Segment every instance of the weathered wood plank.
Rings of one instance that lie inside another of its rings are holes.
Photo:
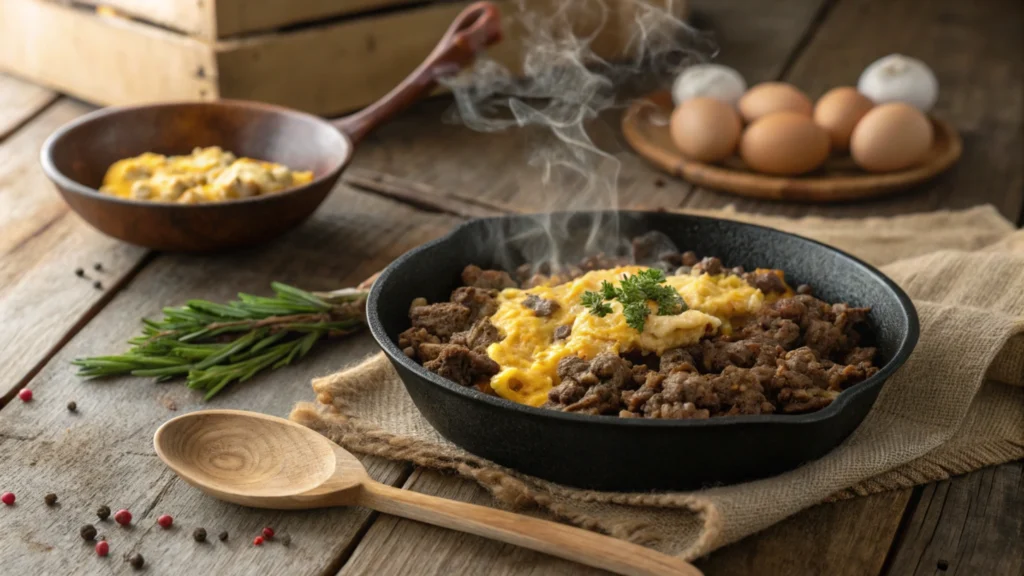
[[[122,351],[124,341],[138,331],[140,317],[157,315],[162,306],[179,304],[186,298],[228,299],[241,290],[265,294],[274,279],[317,290],[353,285],[408,249],[447,231],[457,220],[416,210],[341,187],[334,192],[312,219],[297,230],[266,246],[215,256],[162,255],[156,258],[58,353],[29,384],[36,397],[30,404],[15,400],[0,411],[0,487],[18,494],[18,505],[0,511],[0,520],[8,537],[0,539],[3,573],[23,574],[71,571],[77,574],[107,574],[112,566],[129,573],[119,559],[125,551],[139,551],[155,573],[239,574],[260,573],[316,574],[336,571],[343,554],[371,516],[366,509],[346,509],[306,512],[268,512],[219,503],[179,481],[152,453],[151,436],[160,423],[180,412],[212,407],[233,407],[286,416],[295,401],[311,399],[310,378],[330,372],[377,349],[368,334],[319,346],[304,362],[229,388],[208,404],[178,382],[157,385],[145,380],[125,378],[88,382],[79,381],[68,362],[75,357]],[[97,525],[111,543],[111,558],[100,560],[78,536],[79,526],[95,520],[92,511],[100,504],[131,509],[136,527],[125,530],[108,521]],[[293,535],[291,549],[272,543],[258,549],[250,542],[264,524]],[[373,476],[386,483],[404,479],[406,466],[367,458]],[[165,513],[175,516],[177,528],[166,533],[154,525],[157,516]],[[191,540],[191,530],[205,526],[213,541],[200,545]],[[61,506],[49,509],[42,502],[43,495],[52,491],[60,496]],[[231,539],[224,545],[214,538],[221,529],[229,531]],[[64,406],[69,399],[78,402],[78,412],[72,415]]]
[[[491,576],[506,576],[526,574],[540,574],[607,575],[607,572],[510,545],[391,516],[381,515],[371,527],[338,575],[345,576],[380,574],[415,574],[419,576],[446,576],[456,574],[487,574]],[[494,505],[494,500],[481,487],[469,481],[443,475],[435,471],[417,469],[403,487],[424,493],[482,505]]]
[[[715,552],[696,565],[709,576],[721,575],[782,576],[797,574],[827,574],[858,576],[866,574],[878,574],[900,521],[901,513],[911,494],[910,489],[814,507],[763,532]],[[417,573],[423,576],[470,573],[486,565],[488,574],[507,576],[531,574],[602,574],[606,572],[481,538],[438,529],[414,521],[381,515],[368,532],[338,576]],[[484,505],[494,505],[494,499],[475,483],[418,468],[406,483],[405,488],[433,495]]]
[[[380,129],[362,143],[353,162],[353,167],[373,170],[426,184],[438,190],[493,203],[515,206],[527,212],[580,207],[581,201],[575,191],[542,185],[540,168],[526,164],[537,142],[516,131],[494,134],[474,133],[464,126],[447,123],[442,119],[451,105],[448,99],[435,99],[418,106],[415,114],[406,114]],[[791,0],[761,4],[738,0],[721,1],[705,0],[691,3],[693,16],[699,27],[714,29],[721,51],[720,60],[739,68],[752,79],[772,78],[778,74],[826,0]],[[660,173],[628,150],[618,130],[621,111],[614,110],[602,116],[602,122],[594,128],[592,136],[620,159],[618,198],[599,198],[599,206],[588,200],[588,207],[627,207],[650,208],[676,206],[684,202],[690,191],[689,184]],[[530,133],[544,140],[537,130]]]
[[[921,59],[934,69],[939,80],[940,96],[934,112],[954,125],[964,138],[964,154],[957,166],[933,182],[901,195],[875,201],[816,206],[758,202],[700,189],[688,198],[686,206],[709,209],[731,203],[741,210],[793,215],[806,213],[850,217],[964,207],[991,202],[1012,221],[1019,219],[1024,201],[1024,130],[1024,37],[1019,33],[1024,19],[1024,3],[1001,0],[966,2],[958,0],[843,0],[836,3],[784,79],[807,91],[813,99],[835,85],[854,85],[862,69],[878,58],[897,51]]]
[[[838,576],[858,576],[879,574],[913,489],[907,489],[821,505],[811,508],[768,529],[715,552],[697,563],[707,576],[757,576],[819,574]]]
[[[71,212],[42,171],[38,158],[40,146],[53,130],[92,108],[65,99],[55,104],[0,144],[0,313],[0,365],[4,366],[0,387],[0,406],[10,397],[75,328],[81,320],[92,314],[114,288],[138,265],[145,251],[108,238],[95,231]],[[75,277],[75,268],[85,268],[87,278]],[[101,263],[103,270],[99,272],[93,270],[94,263]],[[93,281],[101,282],[103,289],[94,288]]]
[[[0,73],[0,142],[51,103],[58,98],[57,94],[47,89],[26,82],[8,75]]]
[[[905,531],[896,549],[888,575],[969,575],[1024,574],[1024,462],[1016,461],[922,487],[920,499],[912,509]]]

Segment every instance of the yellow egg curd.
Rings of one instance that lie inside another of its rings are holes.
[[[218,147],[196,148],[187,156],[168,156],[152,153],[147,153],[115,162],[107,171],[100,191],[120,198],[189,204],[225,201],[274,193],[308,183],[313,179],[312,171],[294,171],[283,165],[244,157],[240,158]]]
[[[619,301],[608,301],[614,311],[602,317],[593,314],[579,302],[585,291],[598,291],[603,280],[618,286],[623,274],[633,274],[645,268],[631,266],[590,272],[570,282],[553,286],[540,286],[528,289],[504,289],[499,296],[499,308],[490,321],[505,335],[504,339],[487,347],[488,356],[501,366],[501,371],[491,379],[491,386],[498,395],[519,403],[540,406],[546,401],[548,391],[558,383],[557,366],[561,359],[573,355],[589,360],[604,352],[617,354],[629,351],[660,354],[669,349],[694,344],[704,336],[731,329],[730,319],[753,314],[764,304],[765,295],[738,276],[701,274],[668,276],[665,283],[675,288],[687,304],[688,310],[677,315],[661,316],[653,312],[647,317],[642,333],[628,326]],[[530,294],[557,302],[559,307],[551,316],[541,317],[523,305],[523,300]],[[558,340],[554,338],[555,329],[564,325],[572,326],[569,338]]]

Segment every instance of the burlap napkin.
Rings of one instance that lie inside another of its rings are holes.
[[[291,418],[325,434],[348,449],[453,472],[481,483],[504,505],[534,514],[549,514],[561,520],[692,559],[765,528],[805,508],[833,498],[851,497],[926,483],[1024,457],[1024,231],[1017,231],[990,206],[965,211],[858,220],[786,219],[718,212],[717,216],[752,221],[814,238],[841,248],[879,266],[913,297],[922,325],[920,342],[905,366],[886,383],[872,411],[850,438],[828,455],[791,472],[764,480],[685,493],[608,493],[579,490],[528,477],[469,454],[441,438],[419,414],[397,376],[382,354],[313,383],[318,402],[297,404]]]

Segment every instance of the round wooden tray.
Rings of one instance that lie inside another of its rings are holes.
[[[944,121],[930,116],[935,135],[933,146],[922,164],[904,171],[881,174],[868,173],[857,168],[848,155],[831,157],[821,168],[804,176],[794,177],[771,176],[750,171],[738,157],[729,158],[718,166],[685,159],[670,139],[668,124],[673,105],[669,91],[659,91],[636,101],[627,110],[623,118],[622,127],[626,140],[637,153],[660,168],[695,184],[760,199],[824,202],[846,201],[890,194],[929,180],[954,164],[962,153],[962,141],[955,129]]]

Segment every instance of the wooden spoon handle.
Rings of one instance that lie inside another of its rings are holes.
[[[393,117],[419,99],[425,96],[435,87],[438,78],[454,74],[472,62],[478,52],[501,39],[500,11],[493,3],[482,1],[473,4],[464,9],[455,19],[435,48],[418,68],[411,73],[404,81],[375,103],[356,113],[332,121],[335,126],[345,133],[356,143],[363,139],[373,128]]]
[[[701,576],[701,572],[686,561],[641,546],[578,528],[486,507],[450,500],[392,487],[371,481],[366,483],[358,499],[358,504],[378,511],[523,547],[598,568],[629,576]]]

